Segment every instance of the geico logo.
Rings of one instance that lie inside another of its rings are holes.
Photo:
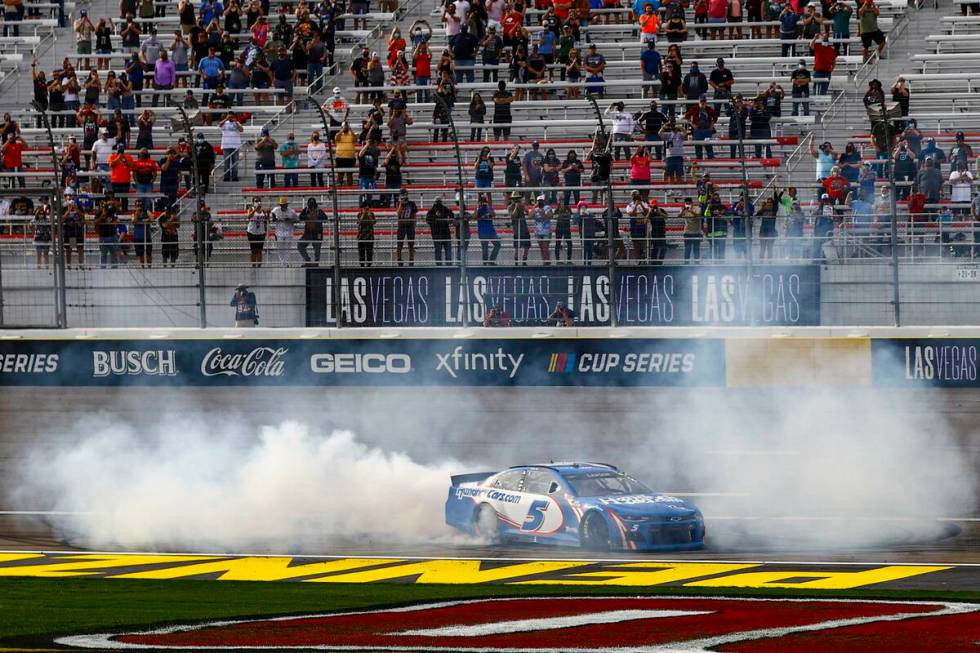
[[[404,374],[411,371],[411,357],[407,354],[382,354],[378,353],[356,354],[334,354],[324,353],[311,356],[311,370],[315,373],[385,373]]]
[[[174,350],[114,351],[93,351],[93,373],[95,377],[103,377],[111,375],[154,375],[173,376],[177,374]]]

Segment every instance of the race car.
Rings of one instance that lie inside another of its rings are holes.
[[[616,549],[634,551],[698,549],[702,547],[705,531],[703,516],[695,505],[680,498],[657,493],[612,465],[601,463],[572,462],[517,466],[498,472],[453,475],[445,507],[445,521],[450,526],[493,542],[508,541],[576,546],[592,550]]]

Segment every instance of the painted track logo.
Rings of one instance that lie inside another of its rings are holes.
[[[442,651],[504,653],[559,651],[570,653],[672,652],[795,653],[832,650],[836,653],[864,653],[868,651],[945,652],[976,651],[975,633],[980,631],[980,604],[931,602],[896,602],[794,599],[749,599],[677,597],[587,597],[545,598],[541,597],[445,602],[371,611],[212,622],[167,627],[149,631],[71,636],[55,640],[60,645],[90,649],[201,649],[206,650],[279,649],[367,651]]]

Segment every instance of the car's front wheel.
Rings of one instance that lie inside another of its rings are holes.
[[[497,543],[500,539],[498,520],[496,512],[490,505],[482,504],[477,510],[474,520],[475,531],[477,536],[492,543]]]
[[[611,547],[609,528],[606,519],[599,513],[593,512],[586,515],[581,527],[581,544],[584,549],[596,551],[608,551]]]

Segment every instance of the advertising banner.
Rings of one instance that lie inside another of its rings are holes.
[[[143,385],[170,386],[225,386],[246,385],[314,386],[353,385],[560,386],[725,386],[724,340],[718,339],[547,339],[371,339],[153,340],[13,340],[0,342],[0,385],[95,386]]]
[[[573,310],[577,326],[608,326],[614,309],[620,326],[814,326],[820,324],[820,282],[818,266],[809,265],[756,267],[750,276],[745,266],[685,266],[621,267],[615,277],[617,305],[613,309],[609,271],[602,267],[481,267],[468,269],[466,288],[460,285],[460,270],[455,267],[344,270],[337,290],[331,269],[312,268],[307,271],[307,327],[336,326],[339,313],[342,326],[390,327],[462,325],[467,310],[469,324],[481,324],[488,309],[498,306],[507,312],[513,326],[543,326],[560,302]]]
[[[937,338],[901,339],[877,338],[872,340],[872,378],[874,386],[915,388],[934,387],[941,388],[980,387],[978,376],[978,352],[980,340],[976,339]]]

